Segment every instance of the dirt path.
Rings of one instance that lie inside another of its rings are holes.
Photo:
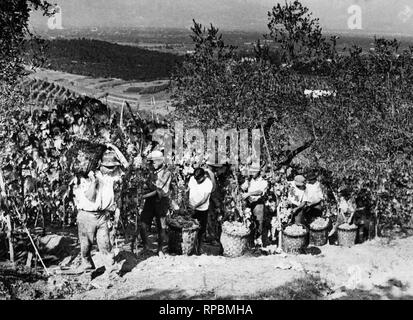
[[[245,256],[238,258],[227,258],[220,256],[168,256],[161,258],[154,256],[144,260],[131,255],[125,255],[120,263],[132,270],[111,282],[111,288],[93,289],[74,296],[73,299],[167,299],[186,298],[190,299],[241,298],[265,298],[278,297],[276,291],[296,285],[297,294],[309,288],[303,288],[303,280],[310,279],[320,298],[325,299],[362,298],[401,299],[413,299],[413,237],[391,241],[383,238],[349,248],[344,248],[329,245],[311,250],[314,254],[296,255]],[[98,282],[99,277],[94,280]]]

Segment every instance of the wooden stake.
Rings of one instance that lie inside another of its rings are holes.
[[[33,253],[32,252],[28,252],[27,260],[26,262],[26,266],[27,268],[31,268],[32,261],[33,257]]]
[[[46,272],[46,273],[48,276],[50,275],[47,268],[46,267],[37,249],[36,245],[35,245],[33,240],[28,229],[27,228],[26,226],[25,230],[28,236],[35,251],[37,255],[38,256],[41,263]]]
[[[265,134],[264,129],[262,123],[261,126],[261,130],[264,141],[264,144],[266,148],[267,156],[267,161],[269,161],[271,166],[271,170],[272,178],[276,177],[275,176],[273,166],[272,160],[269,149]]]
[[[8,230],[7,234],[9,242],[9,252],[10,260],[14,268],[15,266],[15,261],[13,244],[12,237],[12,226],[10,216],[10,214],[9,213],[6,217],[6,221]]]
[[[123,120],[124,110],[125,100],[122,104],[122,106],[120,118],[120,128],[123,128]]]
[[[279,242],[278,240],[279,244],[278,242],[279,246],[278,247],[281,251],[282,249],[282,230],[280,230],[278,234]]]

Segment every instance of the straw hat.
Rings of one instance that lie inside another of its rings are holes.
[[[148,160],[163,160],[164,158],[164,156],[162,152],[158,150],[154,150],[156,151],[152,151],[147,157]]]
[[[106,151],[103,155],[101,165],[107,167],[119,166],[120,164],[120,163],[116,155],[113,151]]]

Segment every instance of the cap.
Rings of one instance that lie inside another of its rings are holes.
[[[106,167],[119,166],[120,164],[120,163],[116,155],[113,151],[109,150],[110,151],[106,151],[103,155],[101,165]]]
[[[300,175],[296,175],[298,176],[295,176],[294,181],[296,186],[304,186],[305,184],[305,180],[304,176]]]
[[[164,158],[164,156],[162,152],[158,150],[154,150],[156,151],[152,151],[147,157],[148,160],[163,160]]]

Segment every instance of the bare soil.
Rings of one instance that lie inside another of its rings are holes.
[[[12,276],[6,273],[7,267],[0,267],[0,298],[7,299],[149,299],[327,299],[413,299],[413,236],[399,238],[380,238],[348,248],[331,245],[307,248],[306,254],[296,255],[279,254],[266,256],[256,252],[250,252],[240,258],[228,258],[218,255],[219,247],[205,246],[203,256],[179,256],[167,255],[160,258],[153,253],[131,252],[129,243],[124,245],[120,242],[120,251],[116,257],[118,272],[106,277],[100,264],[99,253],[95,251],[93,258],[98,269],[95,273],[78,276],[63,274],[58,265],[48,267],[55,274],[47,279],[39,279],[33,276]],[[80,258],[73,253],[63,261],[70,269],[80,264]],[[152,239],[155,248],[157,238],[153,234]]]

